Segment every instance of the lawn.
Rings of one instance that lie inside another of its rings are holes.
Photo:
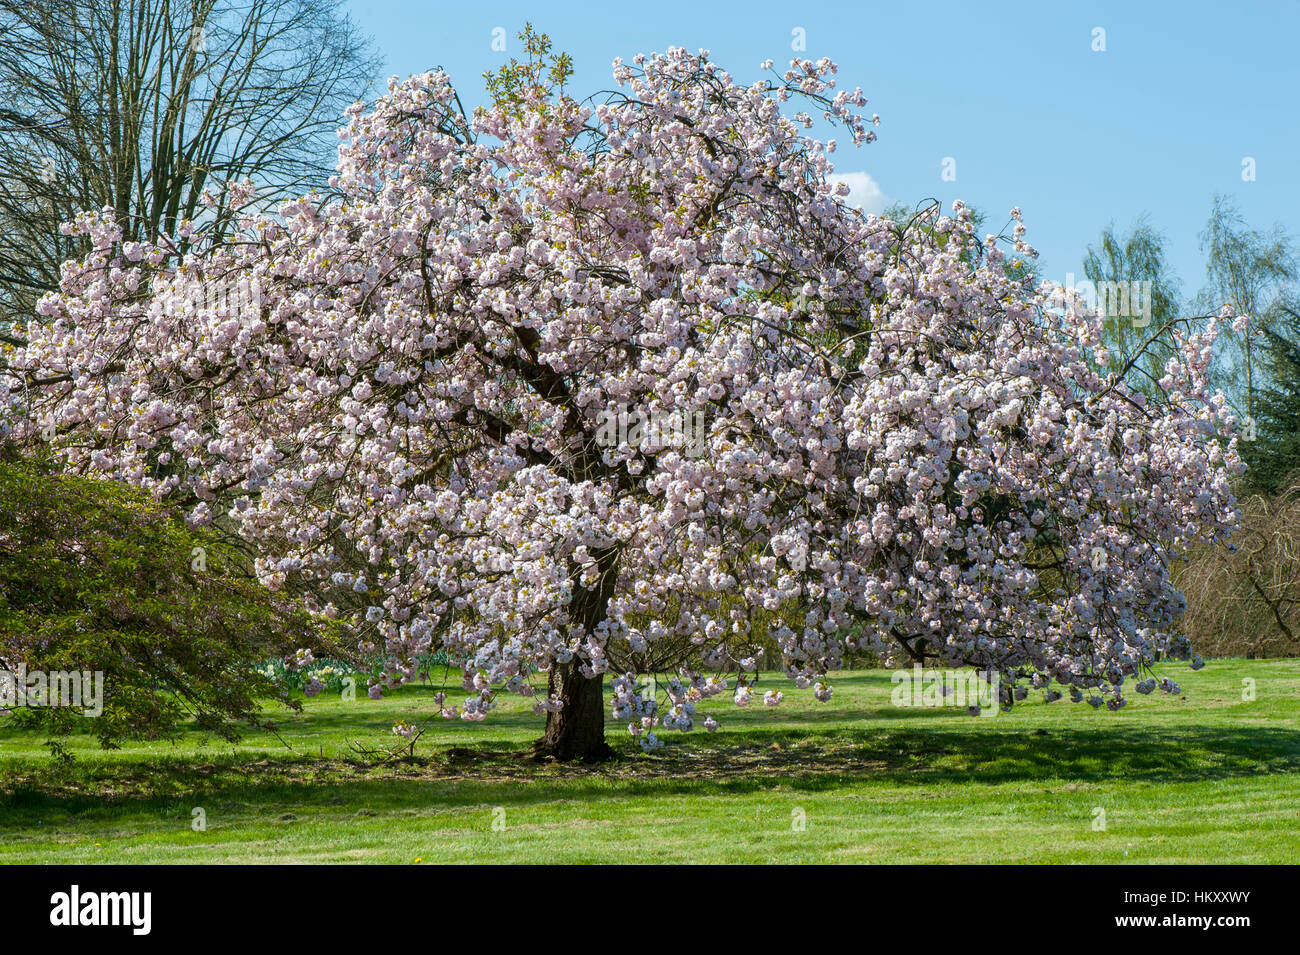
[[[1034,699],[994,718],[974,718],[959,710],[894,708],[888,670],[838,674],[834,701],[822,705],[777,677],[765,676],[760,687],[785,690],[781,707],[737,709],[728,698],[703,707],[723,724],[717,733],[670,734],[662,751],[645,756],[619,725],[607,730],[621,758],[595,769],[537,764],[522,755],[542,723],[514,698],[478,725],[434,719],[433,686],[413,685],[382,700],[309,699],[302,714],[276,713],[278,734],[252,734],[236,745],[190,733],[175,743],[136,744],[104,753],[89,739],[71,739],[75,761],[66,768],[50,760],[41,735],[0,726],[0,862],[126,863],[317,862],[1026,862],[1169,863],[1294,862],[1300,845],[1300,660],[1213,660],[1199,673],[1178,665],[1162,671],[1182,684],[1183,697],[1137,697],[1120,713]],[[373,752],[398,743],[389,728],[401,718],[429,726],[412,759],[384,760]],[[1243,680],[1254,680],[1254,700],[1243,700]],[[197,832],[191,823],[200,809],[207,828]]]

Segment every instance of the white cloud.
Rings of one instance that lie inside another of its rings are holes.
[[[829,177],[831,182],[844,182],[849,188],[849,194],[843,198],[848,205],[857,207],[870,214],[880,214],[885,207],[886,197],[878,184],[866,171],[853,171],[855,172],[835,173]]]

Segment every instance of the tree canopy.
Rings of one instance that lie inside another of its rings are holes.
[[[260,702],[280,697],[291,706],[299,705],[256,668],[266,660],[302,648],[322,649],[333,644],[321,621],[282,595],[271,594],[248,579],[240,553],[205,530],[188,529],[172,510],[121,484],[61,474],[48,460],[24,460],[0,444],[0,677],[9,682],[10,706],[22,690],[23,673],[94,675],[100,697],[91,706],[89,687],[83,687],[79,707],[51,706],[46,699],[13,708],[13,719],[46,727],[58,752],[60,736],[83,724],[107,747],[127,738],[155,738],[175,734],[184,721],[226,738],[236,738],[244,725],[261,723]]]
[[[860,145],[874,139],[861,91],[837,89],[834,63],[798,60],[745,86],[707,56],[678,49],[613,65],[617,89],[585,103],[564,93],[546,56],[513,66],[492,106],[467,115],[443,72],[393,82],[372,109],[351,109],[333,185],[342,197],[286,201],[276,216],[242,215],[239,240],[205,243],[191,222],[153,242],[131,239],[112,214],[82,216],[72,227],[93,249],[38,306],[45,320],[14,360],[25,379],[21,413],[74,465],[143,487],[253,545],[260,579],[348,622],[389,664],[374,693],[414,675],[416,656],[436,646],[461,666],[467,697],[444,715],[482,720],[502,692],[531,693],[531,672],[548,672],[546,752],[568,759],[601,753],[601,674],[615,673],[613,715],[652,748],[663,729],[692,729],[697,700],[727,691],[742,706],[754,698],[759,638],[775,639],[785,672],[823,700],[847,648],[873,649],[887,659],[971,665],[1001,676],[1006,706],[1034,687],[1120,708],[1126,680],[1149,693],[1148,666],[1162,655],[1187,655],[1174,630],[1182,605],[1168,566],[1189,544],[1228,535],[1237,518],[1229,481],[1240,469],[1230,410],[1206,379],[1218,319],[1174,336],[1172,352],[1150,395],[1108,370],[1100,318],[1011,264],[1032,258],[1017,209],[1007,241],[979,238],[963,203],[910,228],[845,207],[827,178],[837,143],[808,136],[815,115]],[[637,680],[669,659],[675,669],[655,695]],[[237,294],[196,302],[194,289],[219,284]]]

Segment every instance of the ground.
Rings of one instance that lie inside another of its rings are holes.
[[[667,748],[647,757],[617,724],[607,731],[621,758],[596,769],[536,764],[523,755],[543,724],[515,698],[478,725],[434,718],[433,686],[415,685],[380,700],[309,699],[302,714],[276,713],[278,734],[252,734],[236,746],[196,735],[104,753],[89,738],[70,741],[76,760],[66,769],[52,763],[39,734],[0,727],[0,862],[114,863],[315,862],[857,862],[884,863],[1095,862],[1108,863],[1293,862],[1300,835],[1300,661],[1296,660],[1217,660],[1196,674],[1181,665],[1162,670],[1182,684],[1183,696],[1137,697],[1123,712],[1032,700],[992,719],[955,710],[892,707],[889,671],[839,673],[833,702],[821,705],[780,678],[764,675],[759,691],[775,687],[787,692],[781,707],[737,709],[728,698],[705,705],[723,724],[718,733],[667,734]],[[412,759],[383,761],[372,750],[397,744],[389,728],[401,718],[429,727]],[[1254,700],[1242,699],[1246,680],[1254,682]],[[207,829],[195,831],[196,810],[201,810]]]

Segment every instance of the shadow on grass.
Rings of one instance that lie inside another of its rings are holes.
[[[1090,729],[1042,729],[1012,732],[973,728],[969,720],[941,726],[856,729],[817,732],[749,726],[742,732],[677,740],[659,755],[645,757],[622,740],[619,759],[596,767],[538,765],[514,744],[454,747],[431,756],[398,762],[280,757],[252,761],[234,755],[196,763],[192,757],[55,769],[29,766],[0,780],[0,829],[16,829],[58,816],[142,815],[187,817],[193,804],[224,811],[267,813],[345,807],[341,812],[365,815],[420,809],[482,805],[523,806],[557,800],[597,800],[682,794],[706,796],[784,788],[819,792],[871,780],[938,790],[954,784],[1076,783],[1093,784],[1134,780],[1178,784],[1270,774],[1300,776],[1300,732],[1271,728],[1171,729],[1118,726]]]

